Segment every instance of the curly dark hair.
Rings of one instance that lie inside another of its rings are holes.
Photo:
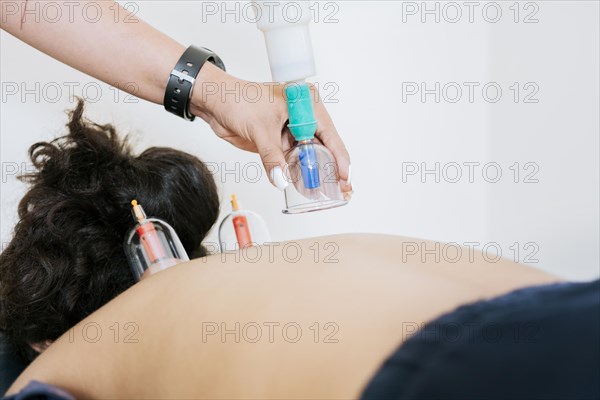
[[[191,258],[207,255],[201,243],[217,219],[219,211],[219,199],[214,179],[204,163],[192,155],[169,148],[152,147],[135,157],[126,139],[120,139],[112,125],[100,125],[83,118],[84,103],[79,99],[76,108],[69,112],[68,134],[49,142],[35,143],[28,151],[36,171],[20,176],[20,180],[30,183],[30,188],[18,205],[19,220],[14,229],[14,237],[0,256],[0,330],[24,360],[30,361],[37,356],[31,344],[57,339],[61,334],[135,283],[123,249],[124,237],[133,224],[130,201],[135,198],[142,204],[147,214],[165,220],[174,228]]]

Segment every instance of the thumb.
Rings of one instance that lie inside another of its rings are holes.
[[[268,141],[259,140],[255,143],[265,169],[272,184],[280,190],[283,191],[289,184],[289,180],[285,174],[287,171],[287,166],[281,145],[281,142],[277,143]]]

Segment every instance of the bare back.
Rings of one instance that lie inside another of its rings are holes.
[[[496,296],[520,287],[558,281],[556,277],[503,259],[495,262],[483,258],[480,252],[463,249],[460,259],[415,252],[415,245],[442,251],[443,245],[395,236],[366,234],[353,234],[300,240],[247,251],[241,255],[215,255],[176,266],[139,283],[87,318],[57,341],[22,374],[8,393],[13,393],[33,379],[57,385],[80,398],[356,398],[386,357],[420,325],[462,304]]]

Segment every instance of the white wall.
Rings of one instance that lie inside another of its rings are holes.
[[[313,4],[320,16],[311,26],[318,72],[314,80],[329,99],[327,106],[350,151],[353,163],[354,198],[348,207],[300,216],[282,216],[283,196],[264,178],[257,184],[232,174],[217,173],[225,213],[228,194],[235,192],[245,207],[255,210],[267,219],[274,241],[344,232],[379,232],[461,243],[477,242],[492,253],[498,245],[503,255],[573,279],[586,279],[599,276],[598,152],[599,82],[599,2],[520,2],[517,23],[513,2],[479,2],[471,9],[464,3],[426,2],[427,9],[440,11],[438,23],[434,14],[422,14],[423,2],[373,1],[338,1]],[[1,187],[1,241],[9,242],[17,203],[24,189],[14,178],[13,167],[25,162],[28,145],[64,132],[65,110],[74,104],[68,97],[67,82],[80,82],[74,93],[81,95],[85,83],[94,98],[96,81],[53,60],[2,32],[0,62],[3,91],[7,82],[34,88],[39,81],[39,102],[30,94],[24,103],[19,95],[3,96],[0,113],[1,153],[3,177]],[[232,74],[251,80],[270,80],[262,35],[250,20],[229,15],[203,13],[209,2],[189,1],[137,2],[139,16],[184,44],[194,43],[212,48],[222,56]],[[100,122],[114,122],[122,132],[135,132],[140,150],[153,145],[173,146],[230,169],[260,162],[257,155],[241,152],[215,137],[204,122],[186,123],[162,111],[159,106],[141,102],[127,103],[122,93],[115,99],[115,93],[103,84],[99,100],[88,105],[88,116]],[[406,90],[424,82],[429,90],[440,84],[440,100],[436,103],[434,94],[409,96]],[[439,163],[440,181],[432,174],[403,175],[411,166],[434,168]],[[43,90],[50,82],[62,87],[62,97],[55,103],[48,101],[57,93]],[[524,96],[538,85],[537,103],[523,103]],[[538,183],[524,183],[525,175],[536,167]],[[495,85],[503,90],[498,102],[492,103]],[[515,104],[512,83],[519,82],[520,95]],[[511,165],[521,163],[517,184]],[[462,178],[454,184],[456,165],[461,166]],[[503,176],[494,184],[494,167],[499,167]],[[456,85],[462,89],[462,98],[454,103]],[[475,87],[472,103],[465,82]],[[483,98],[482,87],[489,83],[488,99]],[[469,182],[469,162],[474,168],[473,182]],[[221,11],[224,2],[210,2]],[[494,24],[497,7],[503,12]],[[463,14],[455,23],[457,9]],[[235,3],[227,2],[228,9],[234,9]],[[324,23],[326,15],[336,20]],[[246,1],[237,6],[243,12]]]

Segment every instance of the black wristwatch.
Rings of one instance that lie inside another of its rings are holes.
[[[220,57],[210,50],[206,48],[198,47],[191,45],[183,54],[171,72],[167,85],[164,98],[164,106],[166,110],[187,120],[193,121],[196,117],[190,113],[188,109],[195,80],[204,63],[208,61],[225,71],[225,66]]]

